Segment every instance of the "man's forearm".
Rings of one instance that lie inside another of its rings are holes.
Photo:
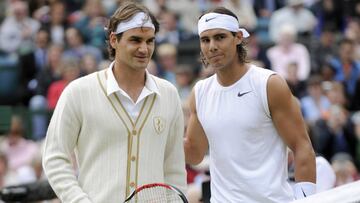
[[[316,169],[315,154],[310,144],[309,145],[303,146],[302,146],[301,150],[294,151],[295,165],[295,178],[296,182],[311,182],[316,183]]]

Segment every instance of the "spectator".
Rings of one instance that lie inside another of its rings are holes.
[[[80,62],[83,56],[87,54],[91,54],[95,57],[97,62],[99,62],[103,59],[103,55],[101,51],[97,48],[93,46],[85,44],[83,37],[81,33],[77,28],[71,27],[66,30],[66,36],[67,48],[64,52],[64,57],[70,58],[74,58]]]
[[[18,170],[22,167],[26,166],[30,166],[32,161],[35,157],[38,152],[39,148],[37,144],[30,140],[25,139],[25,131],[23,122],[20,116],[13,115],[11,121],[11,125],[10,130],[5,140],[1,143],[0,148],[6,155],[8,160],[10,170]]]
[[[35,78],[38,73],[46,69],[48,62],[48,50],[50,42],[50,37],[48,31],[44,29],[40,29],[36,34],[35,43],[35,49],[28,53],[20,56],[20,69],[21,75],[20,79],[21,87],[20,86],[21,92],[22,102],[27,105],[30,99],[33,95],[33,93],[28,91],[28,83]]]
[[[311,76],[307,82],[307,89],[308,95],[301,98],[300,103],[301,101],[301,106],[305,121],[307,122],[307,124],[311,126],[315,124],[318,120],[323,119],[324,119],[328,112],[331,104],[329,100],[324,93],[323,94],[321,83],[322,85],[322,78],[319,76],[313,75],[315,76]]]
[[[324,91],[324,92],[331,104],[332,105],[339,105],[345,107],[347,107],[347,102],[343,85],[340,83],[336,81],[324,81],[322,84],[322,88]]]
[[[165,43],[170,43],[176,45],[178,45],[180,42],[183,43],[190,40],[195,38],[196,37],[194,34],[190,33],[189,32],[182,29],[179,25],[178,19],[179,19],[178,15],[174,12],[167,10],[163,10],[165,11],[160,12],[159,17],[160,26],[160,30],[157,36],[156,37],[156,41],[158,44]]]
[[[9,5],[13,15],[6,17],[0,28],[0,49],[8,53],[12,53],[16,52],[21,53],[27,53],[33,49],[34,43],[34,38],[35,34],[40,27],[40,23],[28,16],[28,5],[26,1],[15,1]]]
[[[323,156],[329,161],[336,153],[343,152],[350,154],[352,157],[355,154],[356,140],[353,129],[351,125],[348,113],[342,106],[336,105],[332,105],[329,110],[329,116],[326,120],[322,119],[316,122],[313,133],[314,137],[314,145],[315,151]]]
[[[47,59],[47,64],[46,68],[40,71],[37,75],[35,79],[29,83],[29,88],[34,91],[36,95],[41,95],[45,96],[51,83],[56,80],[59,80],[60,76],[60,71],[59,67],[60,61],[62,57],[63,51],[63,47],[59,45],[54,45],[54,44],[49,47],[49,49]]]
[[[273,13],[270,20],[269,29],[270,36],[273,41],[276,42],[281,38],[279,34],[279,29],[285,24],[289,24],[294,25],[297,32],[297,34],[300,38],[307,37],[311,35],[316,24],[316,19],[314,15],[308,9],[303,6],[304,0],[287,0],[287,6],[281,8]]]
[[[360,16],[359,18],[353,19],[349,21],[346,29],[344,34],[346,38],[351,39],[353,42],[354,40],[354,58],[356,61],[360,61]],[[358,5],[360,11],[360,3]]]
[[[81,75],[84,76],[97,71],[98,69],[98,64],[95,57],[94,56],[90,54],[87,54],[82,57],[80,68],[81,70]]]
[[[311,47],[310,51],[311,63],[311,73],[314,74],[318,74],[322,72],[323,67],[330,58],[335,56],[336,54],[336,46],[334,46],[335,42],[335,33],[332,29],[325,28],[322,32],[320,36],[319,40],[315,40],[310,46]]]
[[[340,186],[348,183],[353,182],[359,179],[359,175],[355,166],[354,165],[352,157],[349,154],[345,153],[337,153],[331,160],[331,164],[336,174],[336,181],[335,186]]]
[[[289,24],[279,26],[279,38],[275,46],[269,48],[267,52],[267,56],[270,61],[272,70],[273,70],[286,79],[288,78],[287,72],[287,68],[290,63],[295,63],[298,65],[298,69],[297,76],[299,80],[305,80],[309,77],[310,71],[310,58],[309,53],[307,49],[304,45],[295,42],[296,38],[296,31],[294,26]]]
[[[324,81],[333,81],[335,77],[336,71],[334,67],[330,64],[329,60],[326,60],[324,64],[323,63],[321,67],[320,68],[320,74],[323,78]],[[314,72],[313,74],[315,74]]]
[[[86,44],[96,47],[102,51],[102,52],[106,52],[105,36],[104,28],[106,24],[106,12],[101,0],[86,0],[84,6],[83,6],[81,15],[79,20],[74,23],[74,27],[81,31],[81,35],[84,36],[84,40]]]
[[[354,43],[352,40],[346,39],[342,39],[340,42],[339,48],[338,57],[333,57],[330,61],[330,63],[335,70],[335,80],[343,83],[345,87],[345,91],[348,98],[350,102],[355,94],[355,92],[356,84],[359,79],[360,75],[360,62],[355,60],[354,57]]]
[[[158,45],[156,54],[158,67],[159,67],[159,76],[169,81],[173,84],[176,84],[176,80],[175,71],[177,64],[177,50],[175,45],[168,43]]]
[[[68,27],[68,24],[66,20],[66,7],[65,3],[59,0],[57,0],[50,4],[50,10],[49,15],[47,21],[43,23],[45,28],[49,31],[51,38],[53,44],[65,45],[65,31]]]
[[[52,82],[49,88],[47,95],[48,107],[50,110],[54,110],[58,100],[62,92],[67,85],[72,81],[76,79],[80,76],[80,69],[79,65],[75,60],[63,59],[61,62],[60,66],[61,72],[61,79],[57,81]]]

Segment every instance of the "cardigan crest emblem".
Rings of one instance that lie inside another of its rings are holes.
[[[160,135],[164,130],[165,128],[165,120],[162,118],[158,116],[157,116],[153,118],[154,130],[155,128],[156,133]]]

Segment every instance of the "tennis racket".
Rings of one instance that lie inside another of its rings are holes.
[[[150,184],[147,184],[139,187],[126,199],[124,203],[188,203],[188,202],[185,196],[180,190],[173,186],[167,184],[161,183],[154,183]]]

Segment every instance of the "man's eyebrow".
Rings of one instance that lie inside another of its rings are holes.
[[[199,38],[202,40],[207,39],[213,37],[225,36],[228,34],[224,32],[219,32],[221,33],[217,33],[211,36],[206,36]]]
[[[130,36],[129,39],[141,40],[142,38],[143,37],[135,36]]]
[[[144,38],[139,36],[133,35],[135,36],[130,36],[129,39],[132,40],[141,40],[139,41],[144,40]],[[155,40],[155,37],[151,37],[151,38],[146,39],[146,41],[151,41]]]
[[[226,33],[225,33],[221,32],[223,33],[218,33],[213,36],[215,37],[222,36],[226,36]]]

